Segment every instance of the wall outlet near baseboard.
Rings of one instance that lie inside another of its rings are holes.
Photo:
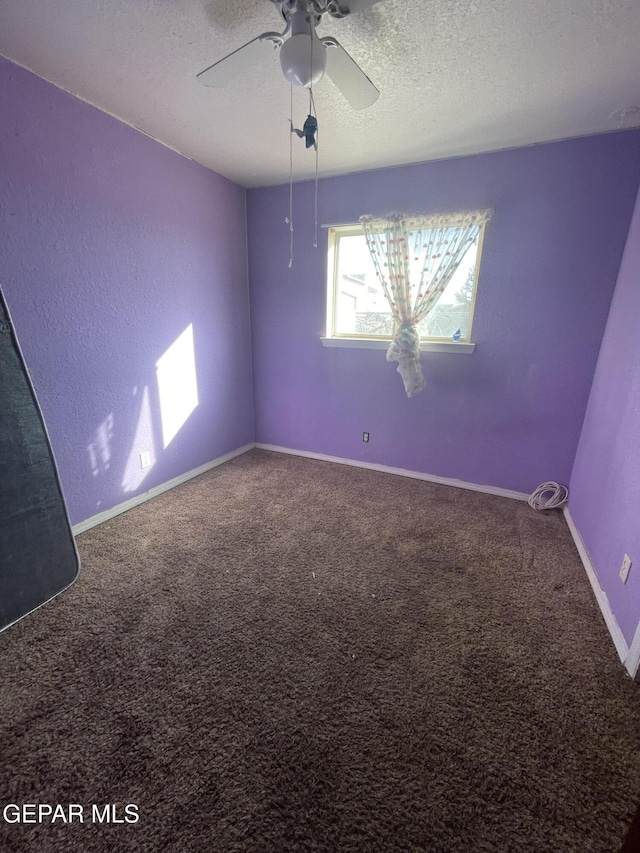
[[[140,460],[141,468],[143,469],[151,467],[152,462],[151,457],[151,451],[146,451],[141,453],[140,454]]]
[[[363,442],[368,443],[369,441],[369,432],[363,432],[363,434],[362,438]]]
[[[619,574],[620,578],[624,584],[626,583],[632,563],[631,558],[625,553],[622,563]]]

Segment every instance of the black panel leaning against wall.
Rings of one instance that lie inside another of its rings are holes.
[[[79,560],[46,428],[15,333],[4,297],[0,288],[0,630],[6,628],[68,587],[78,576]]]

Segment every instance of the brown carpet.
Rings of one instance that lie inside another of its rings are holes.
[[[640,796],[640,693],[621,668],[561,513],[535,513],[524,503],[349,467],[254,451],[78,537],[84,572],[72,589],[0,636],[0,753],[3,803],[83,804],[84,824],[7,825],[0,817],[0,850],[24,851],[207,851],[461,851],[614,853],[620,849]],[[91,823],[91,804],[109,804],[138,806],[140,821],[114,825]]]

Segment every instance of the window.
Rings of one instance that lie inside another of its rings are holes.
[[[328,239],[327,333],[324,343],[361,343],[365,346],[367,341],[390,341],[394,334],[394,321],[391,310],[373,266],[362,225],[355,224],[329,228]],[[469,345],[463,349],[469,350],[472,324],[484,230],[483,224],[475,241],[469,248],[451,280],[430,312],[418,325],[421,341],[427,349],[430,343],[454,345],[458,343]]]

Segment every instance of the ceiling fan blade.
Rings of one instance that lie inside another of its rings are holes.
[[[204,85],[212,87],[224,87],[242,74],[259,60],[271,54],[282,45],[282,36],[277,33],[264,33],[259,36],[196,75],[197,79]]]
[[[321,40],[326,47],[326,74],[341,92],[354,109],[359,110],[369,107],[378,99],[380,92],[353,59],[333,37],[326,37]]]
[[[381,1],[379,0],[336,0],[336,1],[341,13],[344,15],[352,14],[367,9]]]

